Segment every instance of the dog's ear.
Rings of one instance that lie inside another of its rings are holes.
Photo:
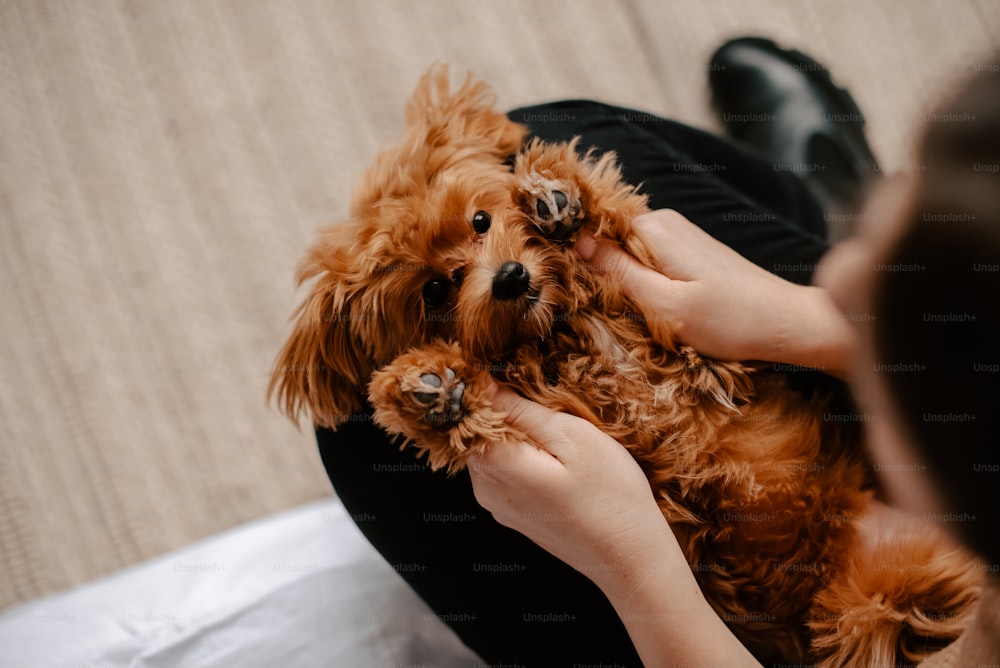
[[[354,189],[351,208],[352,216],[362,218],[382,201],[421,195],[441,172],[470,159],[480,162],[492,160],[500,166],[521,147],[528,128],[511,121],[506,115],[495,110],[493,96],[486,84],[467,75],[465,82],[455,92],[451,91],[449,70],[445,65],[430,70],[422,77],[406,105],[406,132],[400,143],[382,150]]]
[[[467,73],[464,83],[453,93],[450,88],[450,70],[445,64],[431,69],[423,75],[406,105],[406,121],[409,134],[422,137],[428,147],[457,149],[467,148],[493,153],[497,158],[504,160],[519,149],[528,131],[525,127],[513,122],[505,114],[495,110],[495,98],[485,82],[474,79],[471,73]]]
[[[268,399],[276,398],[279,408],[296,423],[304,412],[317,425],[335,428],[363,407],[364,393],[373,369],[351,327],[351,305],[353,294],[346,273],[332,272],[330,264],[345,254],[343,249],[331,254],[321,243],[314,246],[298,268],[297,280],[300,285],[311,279],[317,279],[310,293],[294,315],[293,331],[278,356],[273,369],[268,389]]]

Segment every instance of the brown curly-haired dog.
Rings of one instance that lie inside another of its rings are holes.
[[[379,424],[427,453],[431,467],[456,470],[488,440],[521,439],[489,404],[491,376],[545,406],[584,417],[628,448],[640,464],[710,603],[757,657],[786,661],[817,661],[826,666],[888,666],[918,660],[958,636],[976,600],[978,577],[972,560],[927,526],[896,524],[892,534],[880,533],[882,510],[870,486],[872,468],[861,453],[856,429],[849,421],[825,419],[835,408],[832,393],[795,391],[786,377],[766,366],[709,360],[675,341],[666,322],[647,322],[620,289],[579,258],[571,246],[579,231],[616,240],[643,261],[651,255],[630,232],[630,220],[647,210],[645,198],[622,181],[613,154],[579,156],[573,144],[523,143],[527,130],[491,108],[485,84],[470,80],[451,92],[446,68],[425,75],[407,105],[407,132],[401,143],[382,152],[356,188],[349,222],[325,229],[299,266],[298,281],[315,280],[275,366],[270,389],[291,418],[307,412],[317,424],[335,428],[364,406],[366,390]]]

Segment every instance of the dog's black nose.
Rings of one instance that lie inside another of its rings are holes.
[[[495,298],[501,300],[512,300],[524,294],[528,290],[530,283],[530,275],[526,268],[520,262],[508,261],[501,266],[494,277],[492,285],[492,293]]]

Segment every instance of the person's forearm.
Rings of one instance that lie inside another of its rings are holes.
[[[672,666],[715,666],[729,668],[760,665],[730,631],[704,598],[673,535],[650,535],[641,549],[632,551],[620,562],[621,568],[602,572],[593,579],[606,595],[622,620],[645,666],[649,668],[664,668]],[[663,531],[670,532],[669,527],[664,524]]]

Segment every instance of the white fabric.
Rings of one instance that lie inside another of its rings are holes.
[[[296,667],[429,666],[455,668],[482,665],[475,655],[439,620],[369,545],[336,499],[314,503],[243,526],[75,589],[7,609],[0,617],[0,668],[113,667],[157,668]]]

